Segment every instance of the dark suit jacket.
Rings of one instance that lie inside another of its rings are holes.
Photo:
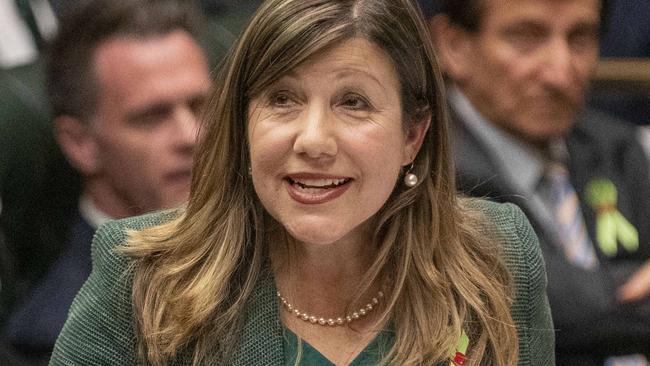
[[[75,296],[91,272],[90,244],[95,230],[78,215],[69,234],[68,242],[65,251],[50,268],[46,275],[36,286],[10,316],[4,331],[4,336],[10,344],[36,364],[46,363],[67,317],[69,308]]]
[[[3,232],[0,226],[0,324],[3,322],[10,307],[10,300],[13,300],[14,294],[14,278],[15,266],[14,259],[9,252],[5,240]]]
[[[7,294],[11,289],[10,285],[13,279],[13,265],[10,258],[7,256],[4,238],[1,230],[0,233],[0,311],[4,317],[6,306],[5,302],[8,297]],[[24,361],[20,361],[14,350],[5,342],[7,341],[0,337],[0,365],[25,365]]]
[[[556,349],[558,364],[602,364],[602,358],[609,355],[632,353],[650,354],[650,311],[647,303],[625,306],[616,303],[615,288],[636,268],[650,257],[650,178],[647,161],[630,126],[593,111],[586,111],[567,139],[569,154],[568,168],[571,180],[581,200],[582,209],[589,234],[595,244],[595,211],[585,203],[585,186],[594,178],[605,178],[614,182],[618,192],[618,209],[640,232],[640,249],[633,254],[619,248],[616,258],[608,258],[598,252],[601,265],[597,271],[586,271],[568,263],[554,242],[553,235],[531,208],[527,198],[516,193],[511,182],[499,175],[496,161],[482,141],[469,130],[464,122],[452,113],[453,146],[460,188],[470,195],[490,198],[502,202],[514,202],[526,212],[540,240],[547,268],[549,282],[548,293],[556,329]]]
[[[12,278],[4,284],[5,290],[2,295],[3,305],[8,312],[17,305],[16,301],[21,298],[44,276],[46,271],[62,253],[71,219],[76,210],[77,200],[81,191],[80,178],[65,160],[53,137],[44,85],[43,66],[41,60],[34,63],[10,69],[0,69],[0,196],[3,204],[0,220],[0,228],[5,234],[6,254],[13,263]],[[0,314],[0,327],[5,323],[7,313]]]
[[[93,271],[73,303],[68,320],[56,344],[50,365],[136,365],[136,349],[131,296],[133,273],[132,261],[116,250],[125,243],[127,230],[148,227],[160,224],[169,218],[158,214],[154,214],[107,223],[100,228],[93,242]],[[503,255],[514,282],[516,296],[511,308],[519,337],[519,366],[548,366],[553,364],[553,331],[545,291],[545,280],[544,267],[538,243],[530,225],[520,210],[513,205],[501,205],[485,202],[478,206],[494,224],[503,239]],[[232,361],[226,364],[236,366],[281,366],[286,364],[285,357],[283,330],[278,313],[278,301],[272,275],[268,274],[259,280],[247,304],[242,310],[245,317]],[[191,365],[192,347],[188,347],[172,365]],[[226,363],[218,359],[206,364],[222,365]]]

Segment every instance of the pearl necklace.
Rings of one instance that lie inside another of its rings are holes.
[[[328,318],[318,317],[302,312],[286,300],[278,290],[277,295],[285,308],[291,313],[300,319],[308,322],[312,324],[318,324],[324,326],[341,326],[345,324],[348,324],[365,316],[375,308],[375,306],[379,304],[379,299],[383,298],[384,294],[382,291],[378,292],[376,297],[373,297],[371,301],[363,307],[343,317],[333,318]]]

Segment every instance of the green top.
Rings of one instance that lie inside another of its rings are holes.
[[[160,224],[169,219],[169,215],[152,214],[107,223],[98,229],[92,244],[93,268],[89,278],[76,297],[69,312],[68,319],[56,343],[50,365],[118,365],[122,366],[137,365],[136,348],[131,297],[133,274],[130,269],[131,260],[115,250],[126,242],[128,229],[140,229]],[[500,204],[485,202],[478,206],[498,229],[503,242],[502,253],[515,285],[515,298],[511,308],[512,316],[517,328],[519,345],[519,366],[546,366],[554,364],[554,333],[546,293],[546,277],[538,241],[528,221],[519,208],[511,204]],[[261,277],[243,310],[244,318],[238,344],[229,365],[246,366],[256,365],[275,366],[287,366],[285,347],[284,328],[281,323],[275,285],[272,276]],[[186,349],[171,365],[191,365],[191,349]],[[209,364],[222,365],[216,354]]]
[[[394,341],[392,333],[388,331],[381,331],[348,366],[370,366],[378,364],[386,350],[392,345]],[[300,341],[301,351],[300,365],[319,366],[334,366],[334,364],[308,343],[303,340]],[[294,366],[297,354],[298,338],[290,329],[284,327],[284,352],[285,366]]]

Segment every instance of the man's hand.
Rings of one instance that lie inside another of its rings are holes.
[[[618,290],[618,300],[625,303],[628,302],[640,301],[650,295],[650,259],[632,275]]]

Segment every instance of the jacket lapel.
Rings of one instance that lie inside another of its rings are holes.
[[[266,271],[257,283],[250,300],[244,311],[246,312],[245,318],[240,340],[232,358],[232,365],[239,366],[259,365],[274,366],[284,366],[284,356],[282,328],[278,312],[278,305],[275,286],[272,275]]]
[[[550,244],[555,241],[555,234],[548,230],[545,219],[539,215],[531,205],[530,198],[521,194],[509,180],[504,178],[503,174],[490,150],[481,139],[474,135],[457,113],[452,110],[450,119],[453,147],[453,155],[457,173],[458,189],[469,196],[487,198],[499,202],[512,202],[521,208],[536,229],[537,234],[543,242]]]

